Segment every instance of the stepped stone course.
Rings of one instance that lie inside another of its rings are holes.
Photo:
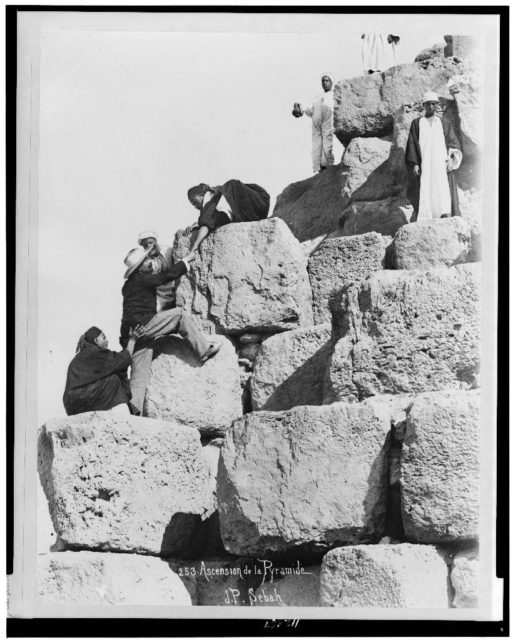
[[[449,267],[462,263],[470,261],[472,249],[472,236],[469,224],[461,216],[444,219],[439,219],[417,222],[403,226],[397,233],[391,245],[392,266],[396,269],[428,269],[443,266]]]
[[[240,334],[250,332],[274,332],[312,325],[311,294],[306,267],[306,259],[303,254],[300,245],[284,222],[276,217],[256,222],[230,224],[220,228],[206,238],[199,248],[199,256],[191,265],[191,274],[181,278],[177,291],[177,304],[183,307],[213,332],[225,334]],[[182,237],[175,244],[176,258],[186,254],[191,239]]]
[[[412,393],[449,389],[467,389],[475,385],[480,363],[480,263],[453,266],[449,269],[385,271],[377,272],[359,285],[346,287],[333,299],[332,306],[334,333],[340,336],[333,350],[325,392],[328,401],[339,400],[353,401],[373,395],[392,393]]]
[[[191,598],[179,577],[159,558],[123,553],[102,553],[86,551],[74,552],[67,552],[42,554],[37,556],[37,602],[52,605],[119,605],[186,606],[191,605]]]
[[[343,543],[371,542],[381,536],[384,525],[388,467],[388,452],[392,410],[389,404],[378,399],[372,399],[360,404],[350,405],[342,403],[319,407],[309,406],[298,407],[286,412],[253,412],[234,422],[221,453],[218,475],[218,496],[221,534],[226,550],[239,555],[252,555],[269,552],[282,553],[329,548]]]
[[[242,409],[239,371],[235,349],[227,338],[220,336],[215,336],[215,341],[222,344],[220,351],[203,365],[200,364],[188,342],[177,336],[169,336],[158,340],[155,347],[150,378],[145,397],[144,414],[151,418],[161,419],[197,429],[204,435],[212,436],[222,434],[230,427],[232,421],[242,415]]]
[[[334,290],[341,288],[345,285],[361,281],[374,272],[383,269],[385,262],[386,247],[391,243],[391,238],[375,233],[362,234],[364,235],[326,239],[311,255],[308,262],[308,269],[312,291],[314,320],[317,325],[331,320],[329,305],[330,297]]]
[[[394,112],[405,104],[412,104],[421,100],[423,93],[428,90],[438,91],[442,95],[448,95],[447,84],[450,78],[459,73],[462,67],[452,58],[445,58],[436,65],[430,65],[425,68],[419,63],[404,64],[393,67],[382,73],[341,80],[334,85],[335,108],[334,113],[334,131],[340,141],[346,146],[354,137],[365,136],[383,136],[392,133]]]
[[[199,431],[168,422],[131,416],[123,417],[107,412],[91,412],[53,420],[42,427],[39,439],[39,472],[56,532],[68,548],[98,549],[156,555],[187,554],[194,538],[206,520],[214,514],[216,506],[210,480],[209,468],[202,454]]]
[[[414,401],[406,421],[406,431],[402,449],[401,468],[401,492],[404,529],[408,540],[425,543],[435,543],[478,538],[479,525],[479,487],[480,397],[477,391],[451,391],[421,394]]]
[[[274,411],[286,410],[298,405],[322,405],[323,399],[325,370],[331,350],[331,324],[327,323],[314,327],[286,332],[270,337],[262,343],[255,363],[254,372],[250,380],[251,400],[253,411],[262,409]]]
[[[399,229],[409,221],[413,212],[413,208],[406,197],[391,197],[369,202],[352,202],[342,213],[339,220],[340,229],[333,231],[328,237],[350,236],[374,232],[393,237]]]
[[[451,582],[454,592],[453,607],[458,608],[477,608],[479,604],[479,559],[475,551],[463,551],[456,554],[453,560],[450,575]]]
[[[448,608],[447,567],[443,559],[434,546],[405,544],[383,545],[363,545],[335,548],[323,558],[320,580],[320,596],[322,606],[364,608],[368,607],[391,608]]]

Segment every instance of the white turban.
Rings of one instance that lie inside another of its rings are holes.
[[[155,238],[156,242],[158,239],[157,235],[154,231],[148,230],[141,232],[138,237],[138,244],[141,244],[142,241],[149,238]]]
[[[429,102],[439,102],[439,97],[436,92],[430,91],[426,91],[428,92],[425,92],[422,98],[422,103]]]
[[[333,74],[329,72],[323,72],[321,76],[321,80],[322,82],[322,78],[327,77],[331,80],[332,84],[333,87],[335,83],[334,74]]]

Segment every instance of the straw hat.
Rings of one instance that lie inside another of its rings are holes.
[[[149,254],[152,248],[145,250],[141,247],[138,247],[131,250],[127,255],[123,263],[127,266],[127,270],[124,275],[124,279],[127,279],[144,261]]]

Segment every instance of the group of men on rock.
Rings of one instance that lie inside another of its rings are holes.
[[[100,329],[92,327],[80,337],[75,356],[69,366],[63,400],[68,415],[95,410],[109,410],[140,415],[143,410],[144,399],[150,373],[155,339],[176,332],[188,341],[201,364],[216,355],[221,345],[202,333],[188,313],[174,304],[173,282],[190,271],[190,264],[195,258],[198,247],[208,234],[229,223],[262,220],[268,216],[270,201],[269,195],[260,185],[243,183],[234,179],[216,188],[203,183],[188,190],[189,201],[199,212],[198,221],[176,236],[197,234],[188,253],[174,264],[171,250],[159,246],[156,232],[146,231],[139,235],[137,248],[132,249],[125,258],[125,282],[122,289],[123,305],[120,342],[123,350],[118,353],[108,350],[108,340]],[[439,116],[440,104],[438,94],[428,91],[422,98],[425,114],[412,121],[405,152],[405,160],[410,169],[408,192],[414,211],[411,222],[460,215],[455,174],[462,160],[461,147],[450,122]],[[332,146],[333,126],[333,77],[327,73],[322,76],[323,95],[304,108],[298,102],[294,106],[294,116],[305,114],[312,117],[314,170],[321,171],[333,162]],[[129,365],[131,369],[130,381],[127,375]]]

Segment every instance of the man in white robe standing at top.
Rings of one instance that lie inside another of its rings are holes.
[[[300,117],[304,114],[312,118],[312,160],[314,173],[317,173],[334,164],[333,145],[333,94],[334,76],[330,73],[322,73],[321,80],[323,93],[318,96],[310,103],[294,103],[292,114],[296,117]]]
[[[460,215],[459,209],[456,177],[454,172],[459,168],[462,158],[460,144],[449,121],[438,116],[439,98],[435,92],[430,91],[425,93],[422,100],[426,114],[412,121],[405,152],[405,160],[411,171],[408,196],[414,208],[414,213],[410,222]]]

